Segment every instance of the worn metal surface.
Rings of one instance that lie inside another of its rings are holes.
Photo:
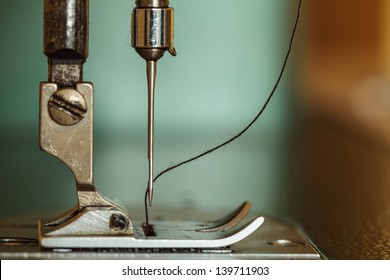
[[[80,236],[86,236],[103,235],[107,236],[127,234],[133,234],[133,227],[129,220],[121,211],[105,207],[98,207],[100,208],[92,209],[86,208],[78,211],[77,215],[73,217],[69,220],[57,226],[44,226],[40,225],[39,229],[45,229],[47,232],[42,233],[41,244],[45,248],[45,244],[42,239],[57,240],[56,246],[46,246],[49,247],[61,247],[61,242],[69,236],[77,237]],[[124,227],[113,226],[112,218],[120,217],[124,222]]]
[[[87,107],[86,102],[82,94],[76,90],[71,88],[67,88],[55,92],[50,98],[48,104],[49,113],[53,120],[62,125],[73,125],[77,123],[82,120],[84,116],[87,111]]]
[[[114,235],[102,235],[97,226],[105,225],[94,218],[95,223],[90,223],[89,226],[95,229],[95,235],[85,235],[71,234],[61,234],[54,236],[49,235],[44,237],[40,236],[40,244],[46,248],[147,248],[186,248],[190,249],[209,248],[223,248],[239,242],[252,234],[263,224],[264,217],[258,217],[243,225],[235,227],[231,230],[212,232],[200,232],[196,230],[205,226],[201,223],[167,221],[154,223],[155,236],[146,236],[143,229],[142,224],[134,224],[134,235],[126,235],[122,234]],[[79,229],[76,224],[75,230]],[[90,221],[89,217],[86,218]]]
[[[87,110],[82,120],[78,123],[71,126],[59,124],[50,117],[49,109],[49,105],[52,95],[56,93],[58,88],[57,84],[51,83],[41,83],[40,110],[40,146],[42,150],[56,157],[61,160],[70,168],[74,175],[78,186],[83,186],[84,189],[94,190],[93,183],[93,93],[93,89],[91,84],[84,83],[77,85],[77,90],[83,97],[86,103]]]
[[[179,259],[288,259],[321,259],[321,255],[311,244],[310,240],[293,226],[282,221],[265,216],[265,221],[263,225],[249,237],[234,245],[224,248],[210,249],[206,248],[202,249],[179,249],[175,248],[167,249],[159,249],[155,248],[143,249],[122,249],[117,247],[101,249],[62,249],[48,250],[43,249],[38,245],[37,238],[37,228],[32,219],[23,225],[15,225],[14,219],[6,221],[0,221],[0,258],[3,259]],[[15,239],[14,242],[9,241],[1,242],[2,238],[8,238],[13,236],[22,238],[24,239]],[[203,224],[200,222],[192,222],[191,225],[198,226]],[[193,220],[207,219],[210,215],[207,215]],[[173,217],[159,217],[163,220],[169,220]]]
[[[248,237],[260,227],[264,221],[264,217],[256,217],[249,221],[243,222],[251,207],[250,202],[246,202],[231,213],[222,218],[212,222],[194,223],[182,221],[159,221],[155,222],[151,225],[137,224],[133,227],[128,218],[111,207],[86,207],[78,211],[68,222],[53,226],[53,223],[45,225],[38,224],[39,236],[40,244],[46,248],[220,248],[232,245]]]
[[[60,87],[70,86],[78,82],[82,81],[82,65],[88,57],[88,0],[44,0],[44,52],[47,56],[49,60],[49,81],[58,83]]]
[[[93,177],[93,85],[88,83],[77,83],[75,88],[58,90],[57,83],[41,83],[40,102],[40,145],[42,150],[58,158],[71,170],[75,178],[78,202],[78,206],[57,219],[46,224],[50,229],[47,235],[53,236],[66,235],[109,234],[133,234],[133,227],[126,211],[120,206],[109,201],[96,192]],[[113,225],[113,215],[121,218],[126,226],[119,228]],[[58,98],[62,102],[53,102]],[[79,111],[83,114],[77,113]]]
[[[64,61],[71,61],[76,64],[80,64],[84,62],[88,55],[88,0],[44,0],[44,52],[53,62]]]
[[[48,81],[57,83],[61,87],[69,87],[73,86],[77,83],[81,82],[83,78],[83,64],[63,63],[53,63],[49,61],[49,69],[48,73],[49,73]]]

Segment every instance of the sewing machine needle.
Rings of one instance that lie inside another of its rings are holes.
[[[148,200],[150,206],[152,205],[153,193],[153,170],[154,136],[154,102],[155,88],[156,70],[156,66],[157,62],[152,60],[147,62],[147,72],[148,94],[148,154],[149,170],[147,190]]]

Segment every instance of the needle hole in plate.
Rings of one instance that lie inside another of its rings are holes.
[[[144,232],[145,236],[151,237],[155,237],[156,235],[156,233],[155,233],[153,225],[150,224],[148,225],[144,223],[142,224],[142,228]]]

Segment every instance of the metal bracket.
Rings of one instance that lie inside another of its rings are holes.
[[[73,209],[54,221],[44,224],[51,229],[47,236],[66,235],[127,234],[132,234],[133,230],[132,223],[125,209],[103,197],[96,191],[93,180],[93,85],[89,83],[78,83],[75,88],[58,89],[57,83],[41,83],[40,96],[40,146],[42,150],[54,156],[64,162],[72,172],[76,180],[78,205]]]

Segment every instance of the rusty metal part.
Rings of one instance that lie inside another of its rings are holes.
[[[55,82],[61,87],[69,87],[73,86],[77,83],[82,81],[83,77],[82,78],[83,72],[83,65],[81,64],[54,64],[49,62],[49,81],[54,82]]]
[[[88,56],[88,0],[44,0],[44,53],[48,56],[49,70],[49,81],[58,83],[60,87],[72,86],[76,83],[82,81],[82,66]]]

